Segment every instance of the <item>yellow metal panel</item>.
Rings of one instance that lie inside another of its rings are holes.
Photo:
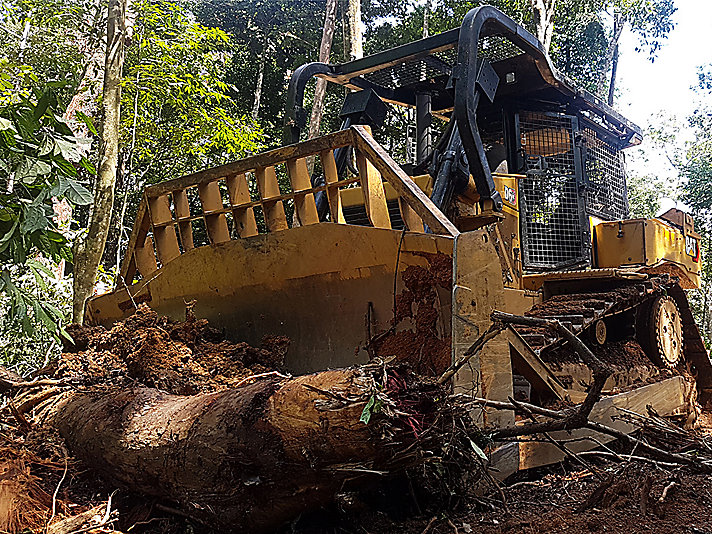
[[[518,185],[519,177],[516,175],[494,174],[493,179],[497,190],[500,194],[502,198],[504,206],[516,212],[519,212],[518,204],[519,196]]]
[[[626,266],[656,266],[667,263],[672,263],[680,267],[695,287],[699,284],[699,245],[694,236],[685,236],[678,228],[659,219],[632,219],[632,220],[601,223],[595,226],[597,249],[597,265],[602,268]]]
[[[646,265],[646,233],[645,229],[646,219],[632,219],[632,220],[601,223],[595,226],[595,231],[597,246],[597,264],[599,268],[618,267],[628,265]]]

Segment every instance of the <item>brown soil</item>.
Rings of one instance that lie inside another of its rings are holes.
[[[482,494],[470,493],[448,509],[433,507],[428,495],[412,490],[409,480],[401,487],[391,486],[380,492],[376,502],[366,494],[360,496],[348,495],[340,501],[338,510],[330,510],[332,516],[321,512],[318,519],[307,518],[296,525],[298,534],[350,533],[355,532],[406,534],[414,533],[443,534],[469,533],[488,534],[520,533],[565,534],[614,533],[707,534],[712,532],[712,477],[635,461],[611,462],[589,456],[587,460],[595,467],[595,471],[584,469],[575,461],[519,473],[496,489],[491,486]],[[698,419],[699,428],[693,432],[694,439],[712,440],[712,406],[707,406]],[[664,501],[659,503],[665,488],[673,482]],[[653,444],[661,445],[652,435],[648,437]],[[631,451],[618,450],[623,457]],[[646,514],[641,510],[645,499]],[[285,529],[280,534],[296,531]]]
[[[233,386],[252,375],[281,369],[289,342],[288,338],[273,336],[264,338],[260,349],[244,343],[233,343],[225,340],[221,332],[209,326],[205,319],[196,319],[190,312],[184,322],[172,322],[142,304],[132,316],[108,330],[102,327],[82,327],[74,325],[68,329],[74,343],[66,346],[54,377],[73,380],[83,384],[116,384],[137,383],[181,395],[225,389]]]
[[[375,518],[370,522],[362,520],[367,532],[400,534],[425,532],[428,525],[430,534],[476,533],[481,534],[499,534],[508,533],[587,534],[599,532],[620,533],[712,533],[712,519],[709,510],[712,505],[712,478],[701,475],[680,475],[662,506],[657,502],[666,486],[676,478],[669,473],[658,471],[654,468],[632,465],[622,473],[615,473],[615,468],[609,465],[603,474],[612,476],[612,482],[596,503],[583,509],[603,483],[589,472],[551,473],[539,479],[502,488],[508,505],[505,511],[498,494],[476,499],[468,503],[474,510],[435,515],[418,519],[390,523],[382,518]],[[652,483],[649,494],[647,514],[641,514],[641,498],[645,481],[649,476]]]

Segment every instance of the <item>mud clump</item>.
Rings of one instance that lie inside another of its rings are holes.
[[[394,319],[389,330],[375,337],[372,343],[376,355],[383,358],[395,357],[396,361],[408,362],[417,373],[428,376],[438,376],[450,365],[450,324],[443,324],[440,311],[441,306],[438,288],[450,291],[452,286],[452,258],[444,254],[431,254],[419,253],[428,261],[428,266],[411,265],[404,270],[401,276],[405,288],[396,295]]]
[[[74,343],[67,343],[54,377],[76,381],[83,384],[139,385],[161,389],[173,394],[186,395],[220,390],[235,386],[251,375],[283,369],[285,356],[289,343],[288,337],[268,336],[263,339],[262,347],[257,348],[245,343],[234,343],[226,340],[222,332],[210,327],[206,319],[197,319],[189,312],[185,321],[175,322],[160,316],[143,303],[134,315],[108,329],[100,326],[88,327],[73,325],[68,329]]]

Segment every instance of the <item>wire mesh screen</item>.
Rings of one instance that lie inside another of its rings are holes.
[[[523,243],[523,257],[526,268],[542,269],[563,267],[580,263],[585,259],[580,215],[581,205],[577,177],[574,138],[574,117],[550,113],[521,113],[520,118],[521,143],[526,159],[526,178],[520,179],[520,209]]]
[[[374,71],[363,75],[368,81],[384,87],[395,88],[410,86],[440,77],[449,77],[457,60],[457,45],[453,44],[450,48],[430,53],[426,55]],[[478,57],[487,59],[493,63],[514,57],[523,53],[521,49],[502,36],[488,36],[480,39],[478,49]]]
[[[597,136],[596,132],[589,128],[582,130],[585,149],[584,166],[587,180],[586,193],[587,211],[605,220],[623,219],[628,217],[628,207],[624,160],[624,156],[621,150]]]

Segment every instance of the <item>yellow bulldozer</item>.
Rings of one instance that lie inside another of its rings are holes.
[[[408,359],[422,374],[437,376],[455,362],[490,325],[493,310],[559,320],[615,369],[591,417],[623,430],[633,428],[615,414],[621,408],[642,412],[650,405],[662,416],[686,413],[696,398],[712,392],[712,367],[684,291],[700,287],[700,240],[691,217],[675,208],[655,219],[629,219],[623,150],[642,141],[641,129],[557,71],[537,39],[498,10],[487,6],[470,10],[459,28],[343,64],[310,63],[295,70],[289,85],[284,146],[228,164],[145,187],[115,290],[87,301],[86,319],[88,323],[109,325],[145,303],[163,315],[180,318],[191,300],[196,314],[226,332],[228,338],[258,344],[265,335],[287,336],[291,341],[285,364],[292,374],[360,364],[376,358]],[[540,403],[581,401],[592,374],[562,339],[543,329],[519,326],[505,329],[452,378],[454,390],[490,400],[524,399]],[[339,131],[304,141],[306,88],[314,76],[346,89]],[[504,445],[494,454],[499,476],[560,460],[563,453],[549,443],[529,442]],[[475,415],[482,427],[518,424],[512,412],[482,409]],[[570,447],[589,448],[595,444],[581,439]]]

